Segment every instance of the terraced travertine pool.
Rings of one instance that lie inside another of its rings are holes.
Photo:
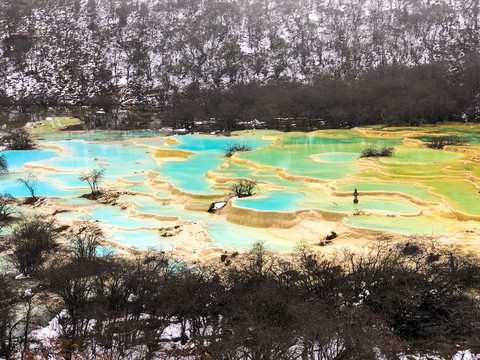
[[[478,137],[480,126],[448,124],[444,126],[417,128],[332,130],[307,133],[284,133],[273,131],[251,131],[238,133],[231,137],[204,135],[167,136],[156,132],[76,132],[47,134],[37,141],[38,149],[29,151],[4,151],[11,173],[0,175],[0,192],[7,192],[16,197],[28,196],[27,190],[16,180],[32,171],[38,178],[37,195],[48,197],[59,206],[65,204],[67,211],[58,216],[65,222],[95,221],[108,230],[108,239],[125,247],[166,250],[180,246],[187,248],[198,246],[194,233],[188,233],[179,244],[174,237],[161,236],[158,229],[172,228],[178,224],[197,224],[208,241],[205,245],[211,248],[247,248],[257,240],[265,240],[267,248],[276,251],[291,251],[299,240],[317,244],[327,232],[374,230],[406,234],[460,236],[466,232],[476,232],[480,219],[480,178]],[[125,191],[118,206],[104,205],[79,197],[89,191],[87,185],[79,180],[79,174],[95,168],[105,168],[103,188]],[[468,144],[441,150],[427,148],[421,140],[432,135],[454,133],[463,137]],[[237,179],[255,179],[258,184],[257,194],[247,198],[230,198],[229,188]],[[360,151],[367,145],[395,147],[395,157],[359,158]],[[229,158],[224,156],[224,148],[234,142],[247,143],[253,150],[246,152],[238,152]],[[215,215],[206,211],[213,201],[229,200],[229,204]],[[354,205],[352,193],[357,188],[360,202]]]

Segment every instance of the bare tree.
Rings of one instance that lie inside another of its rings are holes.
[[[31,291],[26,291],[23,296],[24,300],[23,305],[24,309],[23,313],[24,315],[22,320],[23,324],[23,336],[22,343],[23,343],[21,355],[21,359],[23,360],[27,358],[29,342],[29,334],[32,322],[32,318],[34,314],[34,309],[35,307],[32,300],[34,295]]]
[[[8,164],[6,158],[4,154],[0,155],[0,173],[7,173],[8,171]]]
[[[81,348],[85,339],[89,322],[95,309],[92,305],[95,298],[94,285],[92,278],[96,270],[95,262],[90,261],[86,259],[72,259],[66,263],[59,261],[53,264],[48,270],[46,274],[51,290],[59,296],[63,301],[63,305],[67,311],[67,315],[58,320],[61,327],[61,333],[60,338],[64,341],[63,350],[66,354],[65,358],[70,359],[74,358],[73,354],[78,347]]]
[[[100,244],[99,240],[104,236],[100,228],[87,222],[83,225],[82,225],[76,233],[74,233],[72,241],[73,249],[73,256],[77,258],[81,258],[90,259],[95,258],[97,254],[97,249]]]
[[[91,194],[94,195],[98,195],[100,191],[99,190],[99,184],[102,179],[104,178],[105,169],[103,168],[99,169],[93,169],[88,173],[84,173],[80,175],[79,180],[82,181],[87,182],[91,190]]]
[[[7,193],[3,193],[5,194],[0,194],[0,231],[4,227],[10,216],[13,210],[10,204],[12,199],[11,195]]]
[[[0,287],[3,291],[0,291],[0,356],[3,358],[8,358],[11,354],[15,347],[15,341],[14,332],[16,332],[19,325],[20,321],[16,319],[14,308],[18,296],[14,290],[12,282],[0,273]]]
[[[37,199],[36,194],[37,187],[38,183],[38,177],[34,174],[30,172],[31,173],[28,173],[27,177],[17,179],[17,183],[18,182],[24,185],[27,189],[31,196],[32,201],[34,201]]]

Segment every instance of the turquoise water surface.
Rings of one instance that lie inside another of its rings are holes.
[[[291,211],[310,208],[336,212],[353,212],[359,210],[381,211],[390,212],[398,214],[411,215],[417,214],[421,211],[420,207],[410,202],[396,198],[380,197],[362,197],[359,204],[353,204],[352,198],[348,197],[335,197],[328,195],[321,191],[310,192],[286,191],[273,191],[265,193],[259,196],[250,197],[238,199],[234,199],[235,206],[266,211]]]
[[[24,165],[27,163],[45,160],[53,158],[58,155],[58,151],[54,150],[40,149],[36,149],[32,150],[12,150],[0,152],[6,157],[9,172],[20,172],[24,170]]]
[[[112,229],[111,239],[126,246],[134,246],[140,249],[170,249],[174,244],[160,237],[156,229],[173,225],[173,221],[159,221],[151,217],[141,218],[133,215],[156,215],[203,223],[212,242],[209,247],[249,248],[254,241],[265,241],[267,246],[276,251],[291,251],[295,244],[264,229],[253,228],[227,223],[223,217],[202,211],[189,211],[184,208],[188,202],[209,205],[209,201],[200,195],[228,196],[232,183],[238,178],[256,179],[259,183],[256,196],[233,200],[233,206],[262,211],[291,211],[313,209],[345,213],[349,215],[345,223],[355,227],[411,233],[423,232],[429,234],[453,233],[459,229],[446,222],[419,215],[425,208],[409,200],[409,196],[427,203],[446,204],[456,210],[475,215],[480,214],[476,181],[466,177],[467,169],[475,177],[477,164],[468,161],[462,154],[404,145],[401,138],[368,137],[350,129],[309,133],[282,133],[270,131],[247,133],[232,137],[199,135],[173,136],[177,144],[167,145],[167,137],[157,131],[125,132],[92,132],[47,134],[39,143],[63,149],[41,148],[29,151],[4,151],[11,174],[0,174],[0,193],[7,192],[16,197],[29,196],[28,190],[16,180],[32,171],[38,178],[36,196],[56,197],[59,202],[85,208],[60,215],[66,219],[98,221]],[[106,206],[78,197],[90,191],[88,185],[79,179],[80,175],[91,170],[104,168],[105,174],[101,187],[132,191],[138,194],[122,196],[120,200],[132,202],[133,213],[111,206]],[[357,159],[361,151],[367,145],[396,147],[396,156],[389,158]],[[154,158],[157,149],[189,150],[192,154],[184,159]],[[232,159],[224,157],[224,148],[233,143],[249,144],[253,151],[235,153]],[[181,191],[196,195],[174,198],[167,185],[150,179],[156,174],[156,180],[165,180]],[[351,193],[356,187],[360,193],[360,204],[353,204],[352,196],[333,196],[338,192]],[[350,216],[357,211],[378,214],[366,216]],[[372,195],[374,191],[392,192],[392,194]],[[396,196],[393,192],[409,195],[404,197]]]
[[[280,239],[268,232],[268,230],[247,227],[229,223],[217,221],[218,222],[211,222],[207,224],[207,233],[214,241],[208,245],[213,248],[251,248],[254,243],[259,241],[263,242],[267,249],[271,251],[286,252],[291,252],[297,244],[286,239]]]
[[[59,187],[54,183],[50,181],[46,180],[39,179],[35,187],[35,196],[58,197],[65,197],[78,196],[86,192],[85,191],[71,190],[63,189]],[[17,178],[3,181],[0,176],[1,186],[1,190],[0,192],[4,193],[4,192],[8,193],[14,197],[29,197],[30,193],[28,189],[22,184],[17,181]]]
[[[176,149],[190,151],[197,153],[184,161],[167,161],[162,164],[160,171],[164,179],[169,181],[176,187],[189,193],[198,194],[222,194],[222,192],[212,189],[213,182],[209,179],[205,178],[205,174],[210,170],[219,168],[222,164],[228,160],[224,155],[225,149],[229,144],[238,143],[248,144],[253,149],[257,149],[262,146],[270,144],[272,140],[269,140],[251,136],[219,137],[206,136],[202,135],[175,137],[174,138],[181,143],[167,147],[170,149]]]
[[[83,215],[77,212],[73,212],[62,214],[63,217],[69,218],[75,220],[98,220],[106,225],[112,226],[123,229],[156,228],[171,226],[172,222],[164,222],[153,219],[145,219],[129,216],[127,212],[112,206],[100,206],[88,211],[89,215]]]
[[[61,147],[63,151],[60,156],[47,160],[35,162],[35,165],[54,169],[58,171],[66,171],[87,172],[95,168],[101,168],[105,169],[105,180],[112,181],[117,181],[119,177],[125,177],[158,169],[156,161],[152,157],[152,152],[145,148],[139,147],[131,143],[127,142],[90,143],[82,140],[71,140],[69,141],[51,142],[50,145]]]
[[[173,250],[175,246],[168,238],[164,238],[159,235],[158,231],[152,230],[139,230],[137,229],[133,231],[117,230],[109,234],[107,237],[108,240],[113,241],[120,244],[120,245],[141,250],[152,250],[156,251],[167,250]]]
[[[372,215],[367,216],[362,215],[358,216],[347,217],[346,224],[355,227],[380,230],[397,232],[406,234],[427,235],[452,234],[459,231],[459,228],[454,226],[449,222],[441,221],[439,219],[431,217],[422,217],[414,218],[378,216]]]

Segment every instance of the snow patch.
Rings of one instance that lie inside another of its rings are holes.
[[[28,274],[26,275],[22,273],[16,276],[15,277],[16,280],[25,279],[30,278],[30,275]]]
[[[214,203],[213,208],[213,210],[217,210],[222,208],[228,203],[225,201],[220,202]]]

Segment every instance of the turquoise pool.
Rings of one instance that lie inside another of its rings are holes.
[[[314,209],[342,213],[347,216],[345,223],[353,227],[417,234],[420,228],[424,234],[454,234],[461,228],[461,221],[440,218],[450,209],[469,215],[480,215],[478,196],[480,179],[476,164],[463,154],[404,144],[402,136],[368,136],[353,130],[333,130],[310,133],[283,133],[272,131],[243,132],[232,137],[201,135],[174,136],[169,141],[165,134],[153,131],[129,132],[91,132],[48,134],[37,142],[50,147],[27,151],[4,151],[10,170],[10,174],[0,174],[0,192],[7,192],[16,197],[29,197],[28,190],[16,180],[32,171],[38,178],[36,195],[55,198],[58,202],[78,206],[80,210],[61,214],[67,220],[97,221],[111,229],[111,239],[125,246],[143,249],[168,249],[176,245],[158,235],[158,228],[172,225],[175,218],[186,221],[203,223],[212,242],[208,246],[214,248],[246,248],[256,241],[263,241],[274,251],[291,251],[296,244],[269,230],[237,225],[227,222],[224,216],[189,210],[187,205],[197,209],[207,208],[212,195],[227,199],[233,182],[239,177],[258,180],[257,194],[252,197],[232,200],[234,206],[263,212],[274,211],[290,212],[307,209]],[[131,191],[137,194],[122,196],[119,200],[131,203],[133,208],[129,210],[99,204],[79,197],[89,191],[89,186],[78,178],[82,173],[103,167],[105,174],[101,187]],[[397,154],[391,158],[358,159],[363,146],[394,146]],[[231,159],[224,156],[224,148],[235,142],[248,144],[253,151],[235,153]],[[156,151],[170,149],[191,152],[188,157],[155,157]],[[351,193],[356,187],[360,193],[360,204],[353,204]],[[170,217],[172,221],[159,221],[149,215]],[[422,215],[427,210],[430,215],[439,207],[439,217]],[[167,183],[186,194],[179,196]],[[367,215],[351,216],[359,212]],[[472,134],[480,133],[473,128]]]

